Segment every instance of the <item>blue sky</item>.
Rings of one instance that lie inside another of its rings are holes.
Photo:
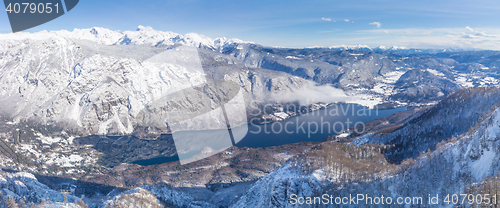
[[[418,1],[392,0],[333,1],[255,0],[240,1],[236,0],[209,1],[203,0],[171,0],[167,1],[153,0],[133,0],[111,1],[82,0],[73,10],[61,17],[50,22],[29,30],[31,32],[45,30],[72,30],[76,28],[104,27],[114,30],[135,30],[138,25],[150,26],[157,30],[170,31],[183,34],[193,32],[214,38],[219,37],[236,38],[269,46],[302,47],[362,44],[372,46],[402,46],[414,48],[446,48],[451,47],[493,49],[500,50],[500,1],[494,0],[475,1],[453,0],[422,0]],[[11,32],[6,12],[0,14],[0,33]]]

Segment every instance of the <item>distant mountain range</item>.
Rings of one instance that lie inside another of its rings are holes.
[[[403,54],[414,54],[423,53],[434,54],[448,52],[456,52],[473,51],[471,50],[464,49],[458,48],[447,48],[437,49],[439,48],[433,49],[421,49],[409,48],[402,46],[393,46],[389,47],[385,46],[370,47],[366,45],[361,45],[357,44],[359,45],[342,45],[338,46],[322,47],[311,47],[314,48],[326,48],[334,50],[352,50],[363,51],[386,52],[395,52]]]

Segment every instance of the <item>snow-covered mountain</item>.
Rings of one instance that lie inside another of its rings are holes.
[[[337,157],[333,163],[327,159],[333,154],[332,149],[324,148],[332,144],[324,143],[315,149],[296,158],[290,160],[283,166],[257,181],[241,199],[231,207],[308,207],[312,205],[306,203],[307,197],[311,197],[309,203],[313,202],[312,198],[327,194],[338,197],[361,194],[373,197],[391,197],[395,204],[398,197],[422,197],[421,204],[417,205],[412,202],[407,205],[403,203],[396,206],[424,206],[429,203],[428,196],[436,196],[438,193],[440,198],[438,206],[443,207],[453,207],[454,204],[446,203],[444,199],[448,195],[450,200],[453,194],[459,195],[465,193],[470,193],[467,188],[474,184],[480,184],[482,180],[497,173],[500,168],[499,164],[500,156],[498,149],[500,142],[499,136],[500,128],[500,110],[494,104],[480,110],[485,113],[481,118],[466,115],[477,111],[464,112],[456,106],[468,107],[476,101],[474,93],[485,89],[476,89],[472,91],[462,91],[454,97],[461,97],[457,100],[452,96],[450,100],[439,105],[449,105],[449,109],[445,110],[439,106],[435,107],[443,114],[451,115],[464,114],[461,120],[468,120],[463,122],[477,123],[465,133],[460,133],[452,138],[443,135],[445,140],[435,147],[432,151],[422,152],[418,158],[407,160],[393,170],[394,166],[384,164],[379,160],[365,161],[375,158],[363,150],[355,150],[353,155],[346,147],[338,149],[351,155],[352,161]],[[410,134],[399,137],[407,143],[418,142],[425,144],[426,127],[418,125],[408,125],[398,131],[404,131]],[[424,114],[408,122],[411,123],[433,122],[438,117]],[[457,118],[439,117],[442,124],[456,122]],[[375,134],[369,134],[360,139],[370,142],[374,139],[379,142]],[[361,201],[361,205],[352,203],[340,204],[346,207],[353,207],[366,206],[366,201]],[[369,207],[386,207],[387,205],[371,203]],[[304,197],[301,205],[291,198]],[[339,207],[335,203],[327,205],[319,205],[323,207]],[[357,147],[351,144],[351,148],[367,148],[362,145]],[[381,169],[373,171],[373,167],[382,166]],[[490,92],[483,95],[497,96]],[[444,131],[446,127],[435,127]],[[393,145],[389,140],[385,144]],[[422,133],[418,136],[411,133]]]
[[[435,103],[451,93],[463,88],[475,86],[500,86],[499,77],[496,73],[496,69],[500,67],[499,52],[495,51],[429,51],[423,50],[419,52],[403,51],[377,50],[361,46],[351,47],[345,46],[346,50],[323,48],[312,48],[298,49],[276,48],[267,47],[254,44],[245,44],[222,52],[232,58],[224,58],[225,62],[238,62],[248,67],[256,67],[285,72],[324,85],[330,85],[343,90],[346,94],[360,96],[372,101],[373,105],[382,104],[388,104],[394,106],[401,105],[418,105]],[[397,50],[407,50],[398,48]]]
[[[244,43],[252,43],[236,39],[232,39],[220,38],[212,39],[203,35],[194,33],[190,33],[183,35],[172,32],[165,32],[152,29],[154,28],[143,26],[139,26],[135,31],[115,31],[107,29],[107,28],[95,27],[88,29],[76,29],[72,31],[60,30],[62,31],[53,31],[49,32],[45,31],[34,33],[23,32],[19,33],[4,34],[0,35],[0,40],[6,41],[13,40],[25,40],[29,39],[34,40],[38,40],[59,37],[70,39],[87,40],[100,44],[107,45],[139,45],[162,46],[172,46],[176,44],[186,45],[196,47],[205,47],[221,51],[225,48],[233,44]]]
[[[363,45],[357,44],[359,45],[339,45],[327,47],[314,47],[317,48],[327,48],[333,50],[341,50],[362,51],[385,52],[395,52],[397,53],[410,55],[411,54],[434,54],[446,52],[463,52],[468,50],[457,48],[442,48],[428,49],[410,48],[403,46],[389,46],[391,47],[381,45],[376,47],[371,47],[367,45]]]
[[[396,146],[385,153],[393,162],[398,163],[410,157],[417,157],[420,153],[428,150],[432,151],[436,149],[436,144],[453,138],[466,133],[472,129],[477,128],[478,123],[485,117],[491,113],[492,109],[496,108],[500,102],[500,88],[489,87],[485,88],[469,88],[456,92],[445,98],[436,105],[418,117],[406,123],[399,129],[387,134],[376,134],[371,136],[369,142],[376,144],[390,144]]]
[[[42,202],[42,200],[47,202],[52,201],[52,205],[56,201],[63,202],[64,198],[63,194],[55,190],[50,188],[46,185],[40,182],[33,174],[25,172],[8,172],[0,171],[0,192],[3,195],[0,195],[0,206],[6,205],[3,203],[7,201],[7,196],[13,197],[17,201],[22,200],[25,202],[34,202],[38,204]],[[68,201],[73,202],[80,199],[74,196],[68,196]]]
[[[1,114],[17,122],[23,120],[39,123],[61,125],[70,131],[81,135],[98,134],[132,134],[135,130],[150,126],[151,120],[144,120],[144,108],[167,95],[193,85],[202,83],[206,75],[219,79],[231,80],[241,85],[243,95],[248,102],[255,100],[263,103],[272,93],[289,91],[311,86],[310,81],[283,73],[268,72],[264,69],[254,69],[225,63],[211,64],[219,61],[212,58],[213,54],[243,42],[238,40],[228,40],[221,38],[213,40],[200,35],[190,34],[183,36],[174,33],[156,31],[146,27],[139,27],[138,31],[112,31],[102,28],[96,28],[80,30],[51,32],[23,33],[0,35],[0,92]],[[214,128],[221,122],[219,118],[214,118],[212,122],[201,125],[205,128]],[[180,50],[179,46],[196,46],[192,49]],[[243,122],[248,118],[242,117],[236,119]],[[157,133],[166,132],[160,129]]]

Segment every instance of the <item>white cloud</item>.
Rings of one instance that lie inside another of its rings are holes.
[[[326,18],[324,17],[320,19],[323,19],[321,20],[328,21],[332,21],[331,18]]]
[[[474,39],[476,36],[470,34],[466,34],[460,37],[468,39]]]
[[[344,19],[345,22],[350,22],[349,19]]]
[[[377,27],[375,28],[380,28],[382,24],[379,22],[371,22],[373,23],[369,23],[369,25],[373,25]]]
[[[371,46],[386,45],[397,45],[404,46],[408,48],[438,48],[442,49],[449,48],[477,49],[484,50],[499,50],[500,46],[500,28],[474,28],[466,27],[466,33],[463,27],[460,28],[431,28],[427,29],[419,28],[406,28],[396,29],[374,30],[375,29],[357,31],[358,35],[365,36],[365,39],[356,40],[352,38],[345,39],[344,42],[356,42],[353,44],[366,44]]]
[[[483,38],[489,38],[496,37],[496,35],[489,35],[484,32],[481,32],[473,29],[468,26],[465,28],[470,32],[475,33],[473,34],[469,34],[462,32],[458,33],[459,34],[460,34],[462,38],[468,39]],[[452,34],[457,34],[457,33],[449,32]]]
[[[330,85],[317,85],[317,83],[310,81],[302,88],[290,92],[285,93],[281,92],[272,95],[271,99],[278,102],[291,102],[298,101],[301,105],[305,105],[313,103],[322,102],[330,103],[335,102],[347,102],[359,99],[359,97],[355,96],[350,96],[346,95],[342,89],[335,88]]]
[[[483,32],[479,32],[475,35],[478,36],[489,36],[487,35]]]

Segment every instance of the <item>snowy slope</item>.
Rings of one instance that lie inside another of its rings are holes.
[[[62,202],[64,198],[63,194],[55,190],[51,189],[46,185],[38,181],[36,177],[33,174],[25,172],[18,172],[12,173],[0,171],[0,190],[4,192],[7,196],[14,197],[17,201],[25,197],[27,202],[33,202],[40,203],[42,199],[49,199],[53,202],[57,201]],[[68,199],[70,203],[75,201],[80,199],[79,198],[70,195]]]
[[[322,188],[326,185],[322,175],[322,170],[319,170],[312,174],[303,175],[296,169],[292,168],[292,162],[289,162],[278,169],[258,180],[239,201],[232,205],[233,208],[240,207],[293,207],[288,202],[290,195],[294,194],[300,197],[311,196],[322,191]]]
[[[389,144],[396,146],[385,154],[394,162],[398,163],[407,158],[417,156],[423,151],[434,150],[439,142],[448,140],[465,133],[478,124],[484,116],[491,112],[500,102],[500,88],[487,87],[485,88],[471,88],[458,91],[445,98],[439,103],[419,116],[406,123],[400,128],[390,133],[378,133],[373,135],[368,138],[368,143],[381,144]]]
[[[55,123],[80,134],[129,134],[153,122],[136,117],[149,105],[169,94],[194,85],[204,83],[206,74],[201,68],[198,52],[203,53],[218,52],[228,45],[233,46],[243,41],[220,38],[215,40],[196,34],[188,34],[184,36],[169,32],[163,32],[140,26],[137,31],[112,31],[104,28],[76,29],[71,32],[66,31],[10,34],[0,36],[0,101],[2,114],[16,121],[26,120],[48,124]],[[224,63],[212,65],[213,59],[203,59],[209,62],[208,76],[215,75],[224,69],[227,73],[219,78],[239,83],[243,88],[243,95],[248,102],[254,99],[261,101],[271,93],[279,91],[289,91],[309,85],[309,81],[283,73],[270,73],[265,70],[230,66]],[[207,123],[201,126],[208,129],[220,126],[220,122]],[[247,119],[242,117],[235,119],[242,122]],[[190,45],[196,48],[187,49]]]
[[[465,188],[474,183],[479,183],[484,178],[492,175],[500,170],[500,135],[500,109],[497,108],[486,117],[470,132],[462,135],[451,141],[440,146],[433,152],[424,154],[413,162],[406,162],[395,171],[387,175],[370,180],[359,175],[349,181],[340,183],[335,180],[335,175],[331,179],[325,173],[329,169],[325,167],[321,167],[315,171],[308,173],[297,170],[305,169],[305,164],[298,163],[296,168],[291,168],[291,164],[294,164],[293,160],[256,182],[242,198],[231,207],[310,207],[310,205],[291,205],[290,196],[295,193],[298,197],[319,197],[323,194],[328,194],[336,196],[349,196],[349,194],[367,194],[371,196],[390,196],[394,201],[397,197],[418,196],[423,197],[425,204],[429,194],[434,197],[437,193],[441,198],[439,207],[453,207],[443,202],[444,196],[448,195],[465,193]],[[346,207],[358,207],[361,206],[352,204]],[[330,205],[330,207],[338,207],[338,205]],[[378,207],[385,207],[388,205],[381,205]]]

